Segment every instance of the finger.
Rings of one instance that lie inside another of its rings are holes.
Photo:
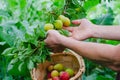
[[[58,31],[54,30],[48,30],[45,34],[47,38],[49,34],[50,35],[52,33],[60,33]]]
[[[45,34],[47,39],[48,35],[54,30],[48,30]]]
[[[44,40],[46,46],[48,46],[47,39]]]
[[[45,38],[44,42],[46,43],[47,41]]]
[[[78,25],[81,23],[81,20],[73,20],[72,23]]]
[[[71,32],[73,31],[73,27],[63,27],[63,29],[65,29]]]
[[[71,39],[75,39],[73,37],[69,37]]]

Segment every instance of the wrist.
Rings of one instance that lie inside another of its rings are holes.
[[[94,24],[92,28],[92,30],[91,34],[92,32],[91,37],[94,38],[99,37],[97,36],[98,30],[98,25],[96,25]]]
[[[59,45],[63,45],[64,40],[65,42],[66,37],[62,35],[61,35],[59,36],[58,37],[58,43]]]

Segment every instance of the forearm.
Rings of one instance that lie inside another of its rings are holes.
[[[93,60],[100,61],[107,61],[105,62],[110,61],[114,61],[113,57],[116,55],[114,54],[116,50],[115,51],[115,46],[105,44],[101,44],[88,42],[79,41],[64,37],[64,39],[61,39],[61,44],[66,47],[78,53],[82,56]]]
[[[111,39],[116,40],[120,40],[120,26],[101,26],[95,25],[94,29],[93,27],[93,32],[94,32],[92,36],[93,37],[98,38]]]

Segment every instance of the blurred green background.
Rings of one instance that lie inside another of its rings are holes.
[[[5,49],[10,48],[16,45],[22,45],[21,42],[25,40],[26,42],[30,41],[36,43],[36,41],[35,37],[31,36],[32,35],[37,31],[34,30],[38,28],[38,26],[42,28],[46,22],[53,22],[57,17],[58,15],[62,14],[68,17],[72,20],[77,19],[86,18],[90,20],[95,24],[102,25],[120,25],[120,1],[118,0],[0,0],[0,80],[31,80],[30,77],[31,76],[23,76],[22,74],[18,76],[12,75],[9,73],[7,72],[14,66],[9,65],[10,59],[10,57],[6,57],[2,55],[1,55],[4,51],[5,53]],[[114,80],[115,78],[116,72],[113,71],[96,63],[91,61],[87,59],[83,59],[85,60],[86,70],[82,77],[83,79],[84,80]],[[100,39],[96,39],[92,38],[85,41],[87,41],[115,45],[119,44],[119,41],[110,40]],[[20,69],[25,68],[22,63],[18,66],[13,68],[13,72],[15,72],[17,67],[18,68]],[[32,66],[32,63],[30,63],[30,66]],[[9,50],[7,53],[9,54]]]

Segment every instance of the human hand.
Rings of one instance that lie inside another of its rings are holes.
[[[71,32],[70,37],[71,37],[77,40],[84,40],[88,38],[92,37],[93,33],[93,32],[95,25],[90,22],[90,21],[86,19],[83,19],[79,20],[73,20],[72,23],[79,26],[74,27],[64,27],[64,29],[69,30],[67,31]]]
[[[58,31],[54,30],[49,30],[47,36],[48,37],[44,40],[47,45],[47,46],[51,48],[53,52],[61,52],[66,48],[60,44],[60,39],[64,38],[63,37],[63,35],[61,35]]]

